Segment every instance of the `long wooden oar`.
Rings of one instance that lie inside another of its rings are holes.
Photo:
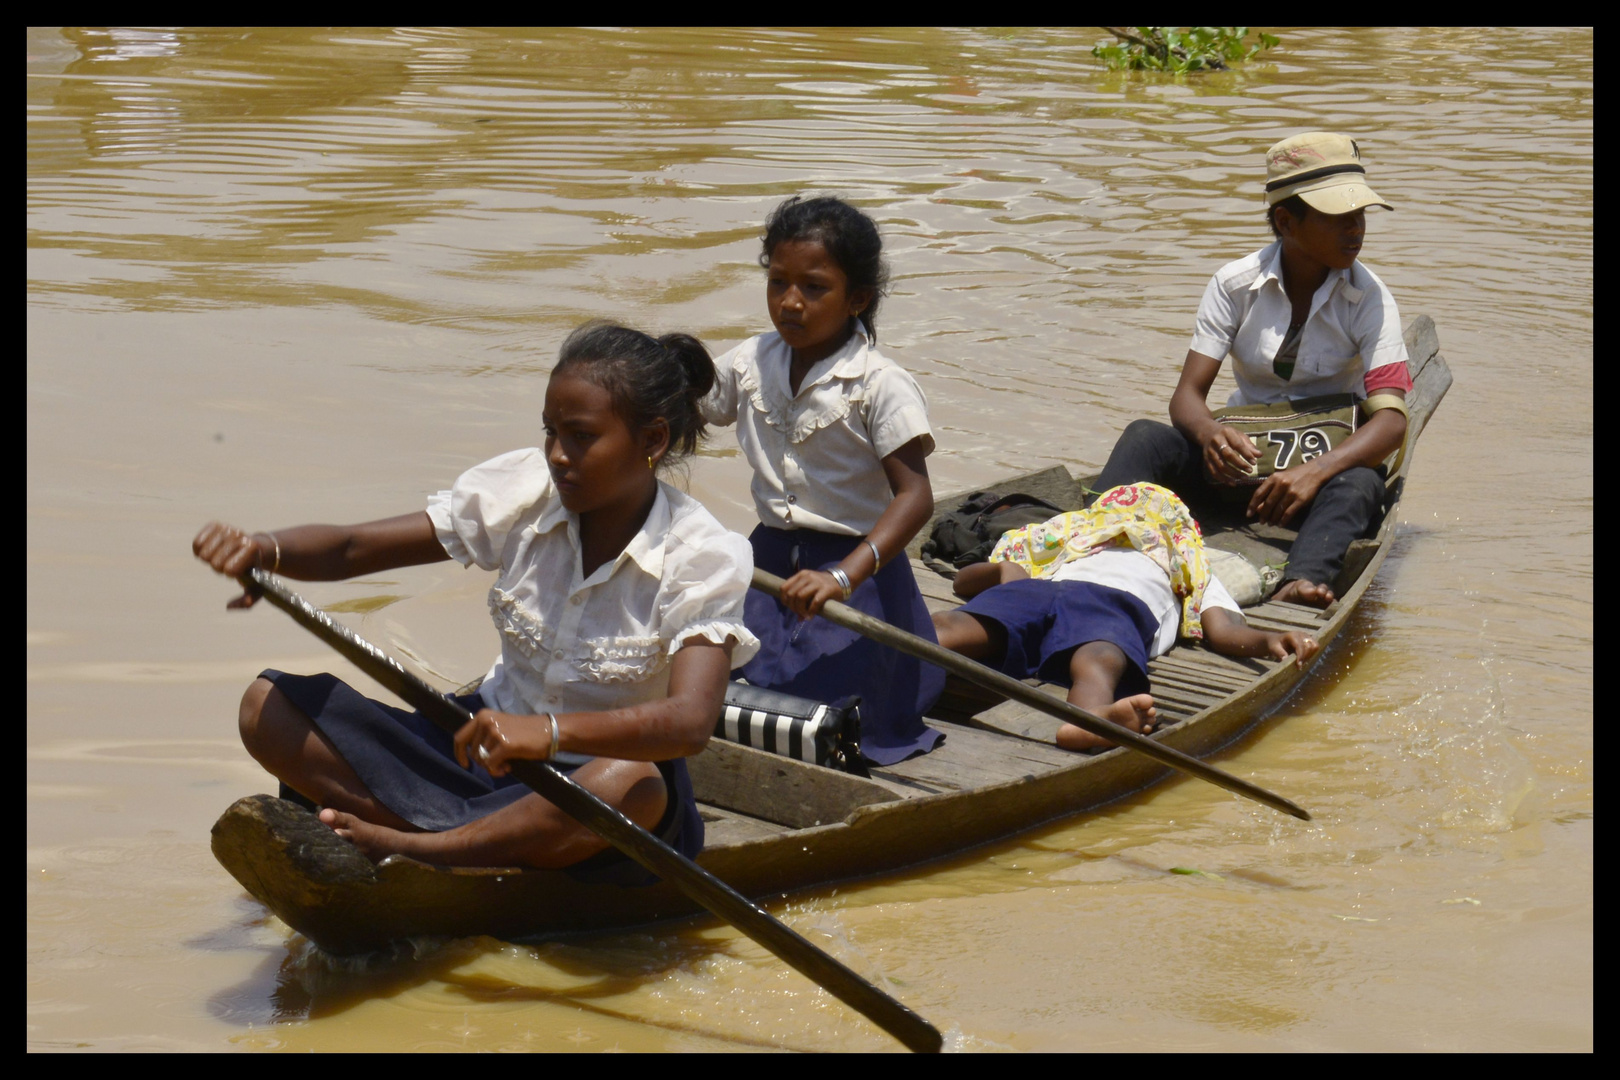
[[[1070,703],[1042,693],[1013,678],[836,601],[828,601],[819,614],[825,619],[921,660],[932,663],[971,682],[1147,756],[1166,765],[1303,820],[1311,820],[1309,813],[1295,803],[1174,749],[1087,712]],[[780,600],[783,579],[755,567],[752,586]]]
[[[930,1023],[777,920],[768,913],[543,761],[511,760],[510,769],[523,782],[646,869],[676,886],[688,897],[753,940],[916,1052],[940,1052],[943,1037]],[[452,734],[473,719],[473,715],[411,673],[393,659],[291,591],[270,574],[254,568],[243,580],[386,688],[416,708],[442,730]]]

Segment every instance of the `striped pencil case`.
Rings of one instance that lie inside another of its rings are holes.
[[[715,737],[775,754],[860,775],[867,775],[859,750],[859,698],[851,697],[832,705],[742,683],[728,683],[721,714],[714,730]]]

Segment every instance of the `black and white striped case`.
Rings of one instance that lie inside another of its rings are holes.
[[[835,706],[741,683],[728,684],[723,707],[714,732],[715,736],[770,753],[864,775],[859,752],[859,698],[848,698]]]

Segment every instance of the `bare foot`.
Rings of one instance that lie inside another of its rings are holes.
[[[1156,712],[1151,695],[1144,693],[1121,699],[1098,711],[1098,716],[1140,734],[1150,734],[1156,726]],[[1085,751],[1113,747],[1113,743],[1074,725],[1064,724],[1055,735],[1055,744],[1064,749]]]
[[[368,822],[354,815],[326,808],[320,811],[319,819],[333,830],[338,836],[351,842],[370,860],[377,862],[393,854],[407,853],[412,835]]]
[[[1335,595],[1330,587],[1297,579],[1293,579],[1284,583],[1272,598],[1273,600],[1320,608],[1326,608],[1335,601]]]

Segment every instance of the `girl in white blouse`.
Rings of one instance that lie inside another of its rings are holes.
[[[933,499],[925,460],[934,447],[924,395],[912,377],[876,350],[875,314],[887,280],[877,228],[868,216],[836,198],[793,199],[778,206],[767,221],[760,261],[767,271],[767,304],[775,331],[746,341],[717,361],[717,383],[703,404],[706,420],[737,425],[740,448],[754,470],[751,489],[760,524],[749,537],[757,565],[786,579],[782,604],[758,592],[747,599],[747,626],[761,641],[760,653],[739,673],[752,684],[833,703],[861,698],[863,755],[884,765],[930,750],[942,736],[920,719],[943,688],[943,672],[814,617],[829,599],[838,599],[909,632],[933,640],[933,627],[905,554],[907,544],[932,515]]]
[[[453,739],[416,714],[369,700],[330,675],[296,676],[268,670],[247,689],[239,718],[248,751],[283,783],[283,795],[322,807],[320,818],[375,860],[396,852],[442,865],[526,865],[633,883],[646,878],[598,837],[508,775],[512,758],[545,759],[690,857],[701,849],[702,832],[683,758],[701,750],[714,727],[731,667],[753,655],[758,643],[743,621],[743,601],[753,569],[749,547],[691,498],[657,479],[657,469],[691,454],[704,428],[697,402],[714,384],[714,368],[702,344],[683,334],[652,338],[624,327],[590,323],[567,338],[548,384],[543,415],[545,446],[505,453],[468,471],[416,513],[355,526],[312,525],[254,534],[212,523],[193,541],[195,554],[232,577],[256,565],[294,578],[332,580],[450,558],[500,573],[488,598],[502,650],[476,694],[461,700],[476,716]]]

